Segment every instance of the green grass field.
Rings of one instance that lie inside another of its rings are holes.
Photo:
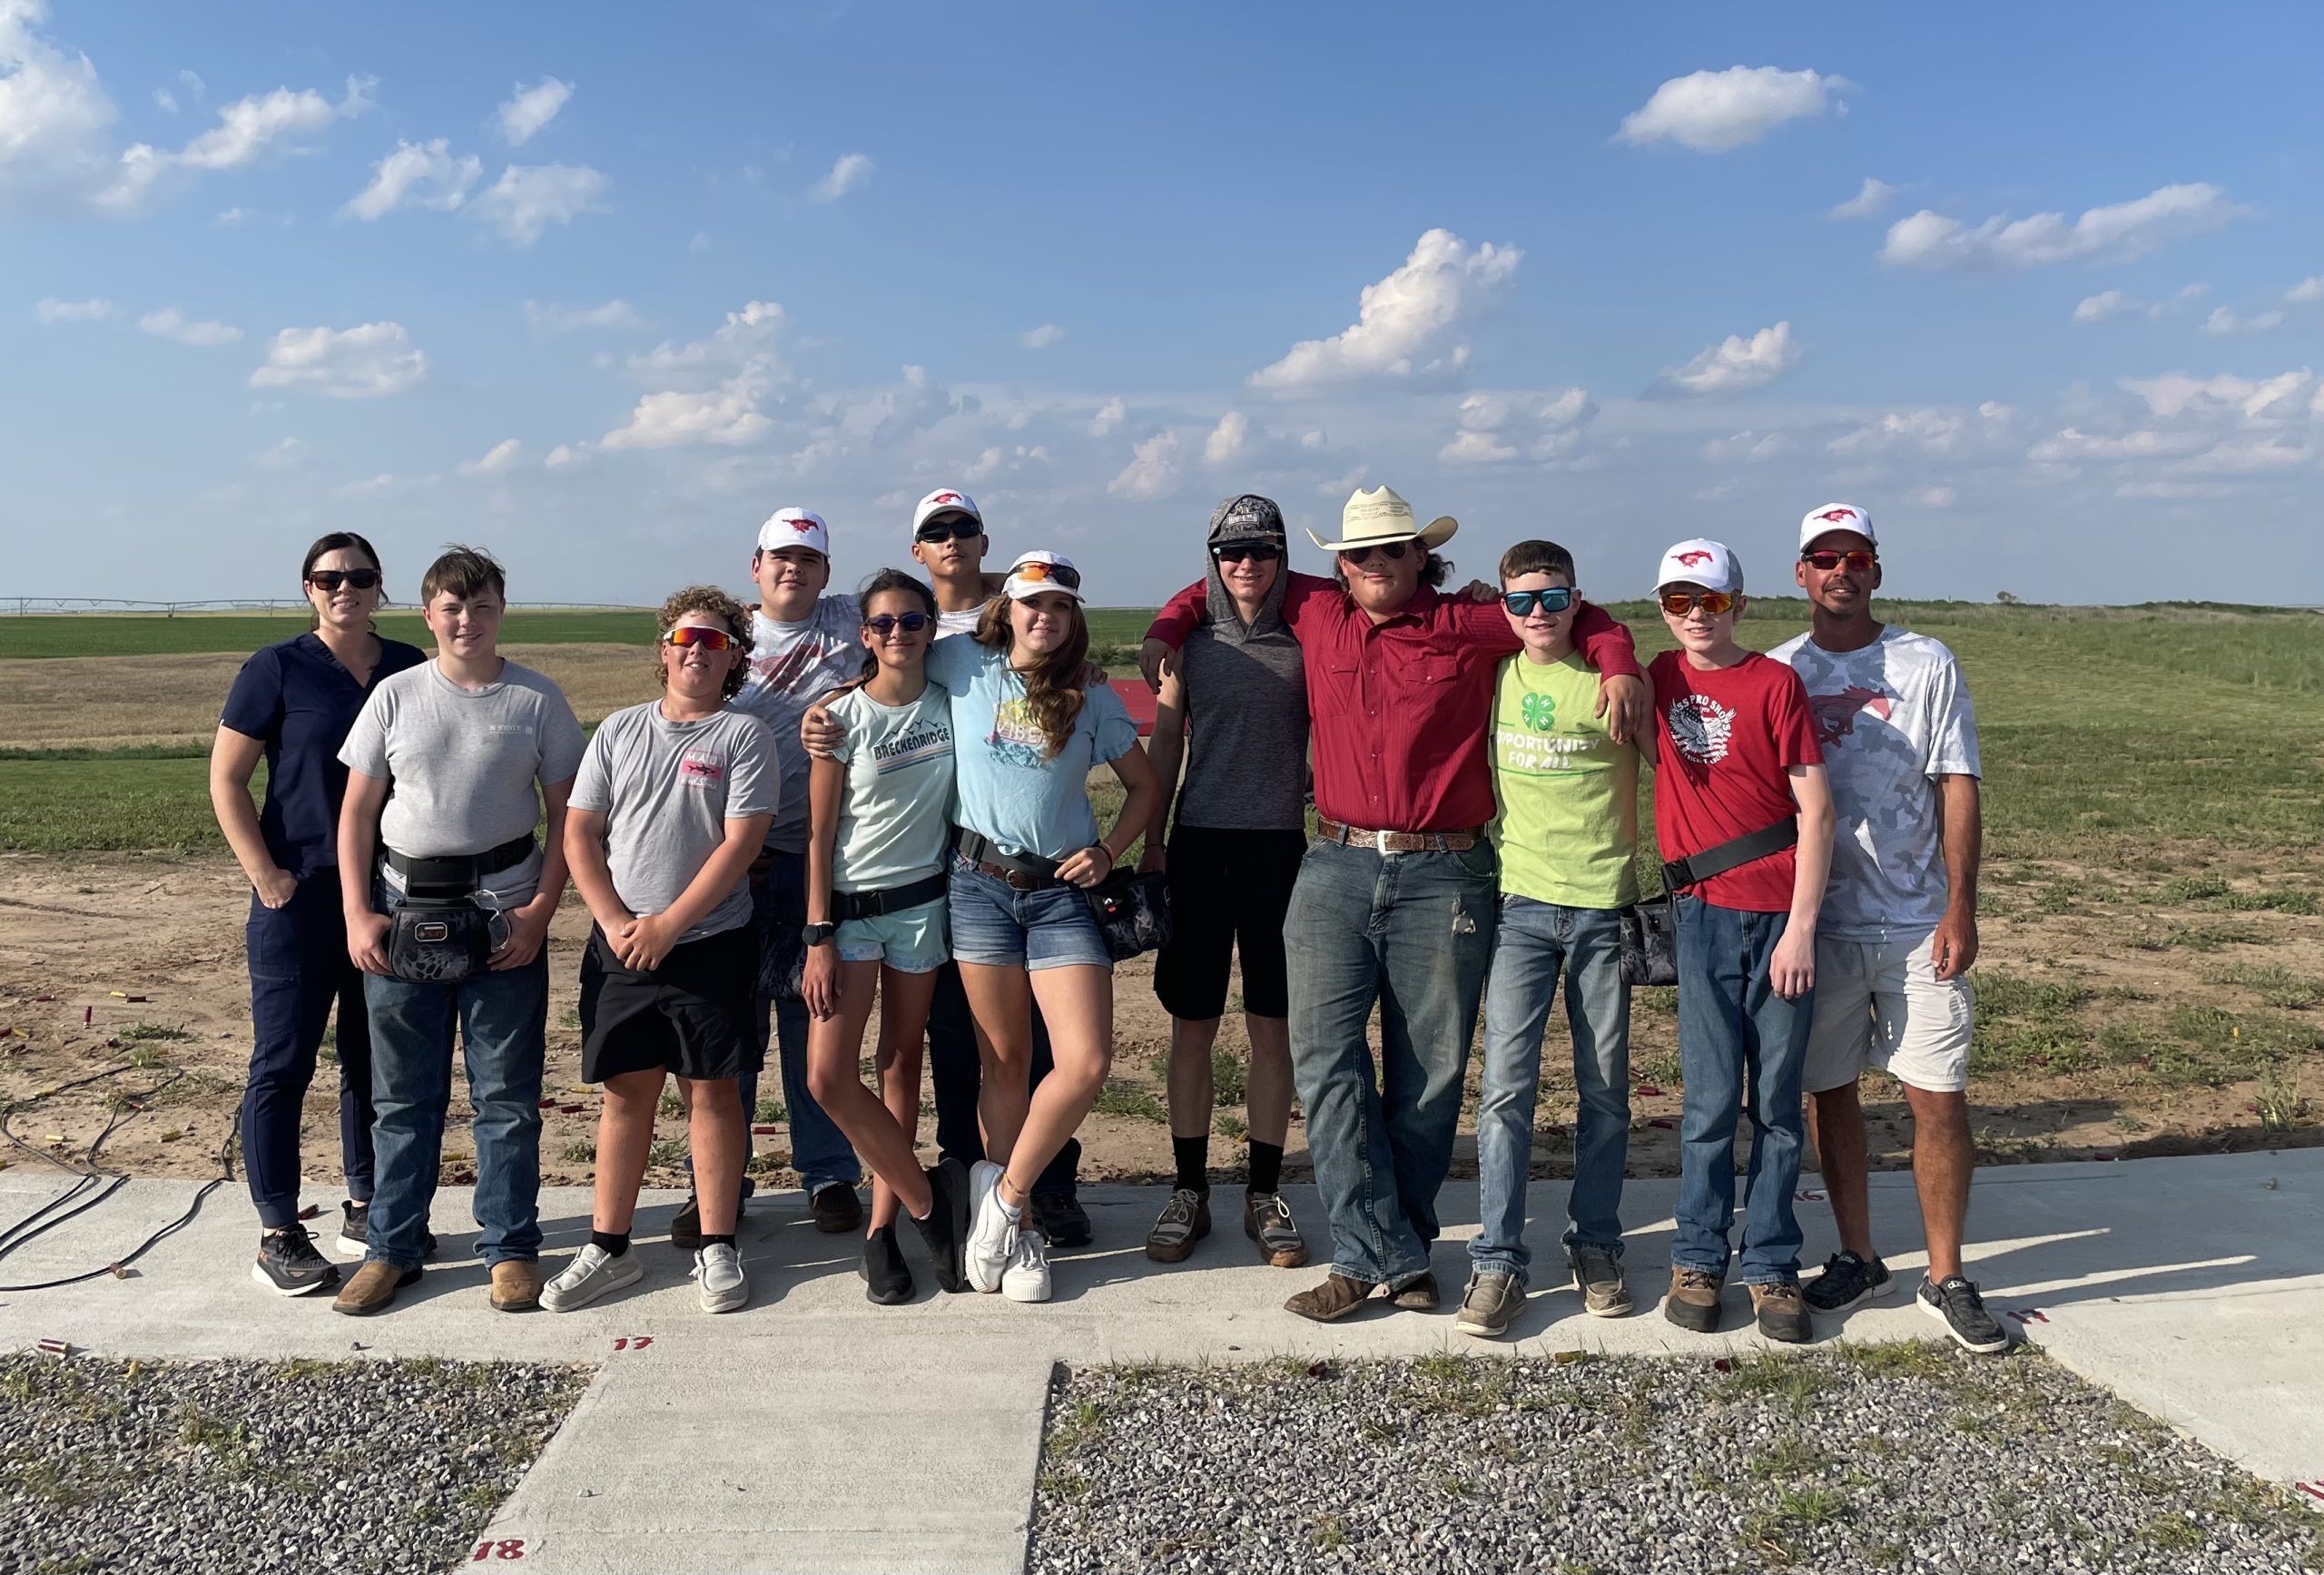
[[[1888,616],[1945,640],[1960,654],[1978,707],[1986,770],[1989,845],[1995,856],[2059,858],[2091,863],[2138,859],[2143,842],[2211,842],[2250,853],[2314,853],[2324,834],[2324,621],[2312,613],[2200,606],[2082,609],[1895,603]],[[0,752],[0,849],[59,853],[85,850],[221,848],[209,810],[201,750],[166,749],[107,753]],[[0,655],[159,654],[249,647],[297,627],[295,618],[0,617]],[[509,618],[511,641],[639,641],[650,637],[646,613],[518,613]],[[1761,601],[1739,628],[1749,645],[1772,645],[1806,625],[1804,602]],[[1149,615],[1136,609],[1093,609],[1093,641],[1113,656],[1132,649]],[[1670,645],[1658,615],[1645,603],[1617,605],[1648,652]]]

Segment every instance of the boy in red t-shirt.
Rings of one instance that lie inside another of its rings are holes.
[[[1801,1074],[1812,1011],[1816,924],[1829,867],[1835,812],[1805,690],[1793,669],[1736,644],[1733,626],[1746,606],[1740,563],[1724,544],[1694,538],[1664,554],[1655,592],[1679,650],[1656,656],[1649,667],[1656,714],[1655,822],[1663,860],[1696,865],[1676,874],[1679,1033],[1683,1083],[1681,1184],[1666,1317],[1692,1332],[1716,1333],[1728,1257],[1738,1102],[1750,1112],[1756,1134],[1746,1185],[1742,1266],[1760,1333],[1772,1339],[1804,1343],[1811,1331],[1797,1274],[1801,1234],[1792,1206],[1803,1147]]]

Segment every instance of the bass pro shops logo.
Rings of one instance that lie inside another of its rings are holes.
[[[1665,716],[1672,739],[1679,752],[1692,761],[1707,765],[1717,763],[1728,755],[1736,714],[1734,709],[1700,694],[1686,694],[1670,701]]]

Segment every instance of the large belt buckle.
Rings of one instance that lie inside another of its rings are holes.
[[[1394,833],[1385,830],[1375,830],[1371,835],[1377,853],[1384,856],[1391,854],[1390,839]]]

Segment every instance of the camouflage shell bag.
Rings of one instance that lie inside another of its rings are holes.
[[[387,950],[392,977],[411,982],[457,983],[485,971],[496,943],[492,932],[492,915],[470,901],[405,901],[393,911]]]
[[[1169,944],[1174,936],[1166,875],[1159,871],[1139,874],[1120,871],[1083,893],[1114,961],[1119,962]]]

